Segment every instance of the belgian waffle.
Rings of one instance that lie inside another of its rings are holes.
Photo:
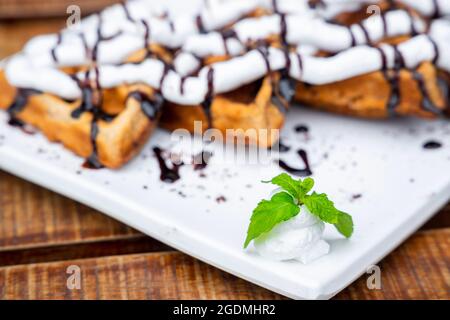
[[[67,148],[86,158],[88,166],[118,168],[136,154],[158,124],[171,130],[185,128],[192,131],[194,121],[202,121],[202,130],[216,128],[224,132],[228,129],[254,129],[252,134],[244,134],[246,142],[268,147],[278,139],[275,129],[281,129],[291,100],[333,112],[363,117],[380,118],[395,115],[411,115],[427,118],[439,117],[445,110],[447,102],[439,75],[450,73],[450,2],[443,0],[354,1],[342,0],[307,1],[303,0],[230,0],[214,5],[205,5],[180,15],[171,16],[163,6],[157,6],[151,1],[136,0],[110,7],[55,35],[47,35],[33,38],[21,52],[9,59],[0,74],[0,107],[10,114],[10,124],[29,123],[41,130],[50,140],[62,142]],[[263,140],[258,133],[263,130],[270,132]],[[368,15],[376,7],[380,12]]]

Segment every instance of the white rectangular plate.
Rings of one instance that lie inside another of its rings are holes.
[[[220,161],[221,157],[213,156],[202,177],[187,164],[181,168],[181,179],[172,185],[159,181],[159,169],[152,152],[153,145],[167,147],[171,145],[170,134],[161,130],[155,133],[140,156],[119,171],[82,169],[81,165],[83,161],[58,145],[47,141],[41,134],[27,135],[20,130],[6,125],[7,118],[5,112],[0,112],[0,168],[93,207],[177,249],[231,273],[289,297],[320,299],[330,298],[362,274],[368,266],[378,261],[392,250],[444,205],[450,196],[450,124],[447,120],[430,122],[412,119],[394,119],[387,121],[369,121],[347,118],[299,108],[289,111],[287,124],[282,132],[284,144],[291,146],[291,150],[280,157],[294,166],[303,166],[295,152],[300,148],[307,150],[316,182],[316,189],[329,194],[339,208],[353,214],[356,231],[350,240],[343,239],[331,226],[326,226],[325,239],[332,245],[330,254],[308,265],[297,262],[272,262],[259,257],[252,249],[244,251],[242,247],[250,215],[257,202],[268,195],[272,187],[259,181],[269,179],[281,171],[276,164],[256,165]],[[443,142],[443,148],[426,151],[421,145],[431,139]],[[306,124],[310,129],[309,136],[293,131],[296,124]],[[222,195],[227,201],[215,201]]]

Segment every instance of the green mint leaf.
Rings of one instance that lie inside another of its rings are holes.
[[[289,175],[285,173],[283,173],[273,178],[269,181],[262,181],[266,183],[271,183],[277,185],[282,188],[290,194],[295,198],[298,199],[300,192],[301,188],[301,184],[300,181],[294,179]]]
[[[305,195],[311,191],[314,185],[314,181],[313,179],[308,177],[309,178],[307,178],[300,182],[300,189],[299,200],[301,200]]]
[[[335,225],[336,229],[343,235],[347,238],[350,238],[353,232],[353,222],[352,217],[348,214],[344,212],[340,212],[340,214],[338,218],[338,222]]]
[[[323,221],[330,224],[333,224],[339,232],[347,238],[351,236],[353,232],[353,222],[351,216],[335,208],[334,203],[330,200],[328,198],[326,194],[319,194],[314,192],[310,195],[306,195],[302,200],[310,212],[318,217]]]
[[[259,202],[258,206],[254,209],[247,232],[247,236],[243,247],[246,248],[252,240],[257,238],[261,235],[273,229],[278,224],[295,216],[300,212],[300,207],[296,205],[292,196],[285,192],[281,192],[272,196],[271,200],[263,200]]]
[[[319,194],[314,191],[311,195],[307,195],[303,198],[303,202],[306,206],[310,212],[318,217],[323,221],[327,223],[334,224],[338,222],[338,218],[339,212],[334,206],[333,202],[329,200],[326,194]]]

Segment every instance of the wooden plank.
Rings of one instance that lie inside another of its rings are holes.
[[[278,299],[280,296],[228,274],[183,254],[175,252],[166,252],[135,255],[129,255],[18,266],[0,268],[0,299]],[[369,290],[366,285],[367,275],[363,276],[348,288],[338,295],[336,299],[450,299],[450,229],[421,232],[416,234],[380,264],[381,268],[382,290]],[[81,290],[69,290],[66,285],[67,279],[66,268],[71,265],[79,266],[81,271]]]
[[[81,10],[81,14],[84,16],[94,12],[96,12],[111,4],[117,3],[121,0],[77,0],[76,2],[67,0],[48,0],[44,1],[34,0],[0,0],[0,19],[32,18],[41,17],[62,17],[67,16],[67,9],[69,5],[77,4]]]
[[[78,243],[55,245],[49,244],[38,247],[8,250],[0,250],[0,267],[5,266],[67,260],[82,259],[107,256],[129,254],[168,251],[173,249],[151,238],[141,234],[136,234],[136,236],[123,239],[117,239],[113,238],[107,240],[95,239],[95,241],[81,241]]]
[[[450,226],[450,203],[448,203],[444,208],[425,224],[422,228],[422,230],[432,229],[445,228],[449,228]]]
[[[418,232],[379,264],[382,276],[382,290],[367,290],[367,275],[362,277],[336,297],[339,299],[450,299],[450,228]]]
[[[69,199],[1,171],[0,173],[0,251],[16,249],[14,250],[40,246],[50,246],[83,242],[102,241],[110,239],[124,239],[137,236],[138,232],[94,210]]]

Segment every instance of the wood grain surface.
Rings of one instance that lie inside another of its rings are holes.
[[[135,255],[120,255],[98,258],[23,265],[0,268],[0,299],[219,299],[278,299],[282,297],[219,270],[178,252],[159,252]],[[450,299],[450,229],[443,229],[439,231],[424,231],[417,234],[381,263],[381,281],[382,286],[380,290],[369,290],[366,284],[368,276],[363,276],[357,281],[338,295],[336,299]],[[68,276],[67,268],[74,265],[80,267],[80,289],[67,289]]]
[[[170,248],[92,209],[6,173],[0,170],[0,299],[208,299],[278,299],[282,297],[207,265]],[[369,290],[366,285],[367,275],[363,276],[349,287],[335,297],[339,299],[450,299],[450,204],[438,214],[427,225],[381,263],[382,277],[382,290]],[[65,24],[62,19],[28,20],[0,22],[0,58],[14,53],[33,35],[55,31]],[[68,275],[65,270],[71,265],[78,265],[81,271],[81,290],[68,290],[66,284]]]
[[[98,11],[106,6],[119,2],[121,0],[78,0],[74,1],[68,0],[47,0],[43,1],[37,0],[0,0],[0,19],[34,18],[39,17],[63,17],[67,15],[67,8],[71,5],[78,5],[83,16]]]

